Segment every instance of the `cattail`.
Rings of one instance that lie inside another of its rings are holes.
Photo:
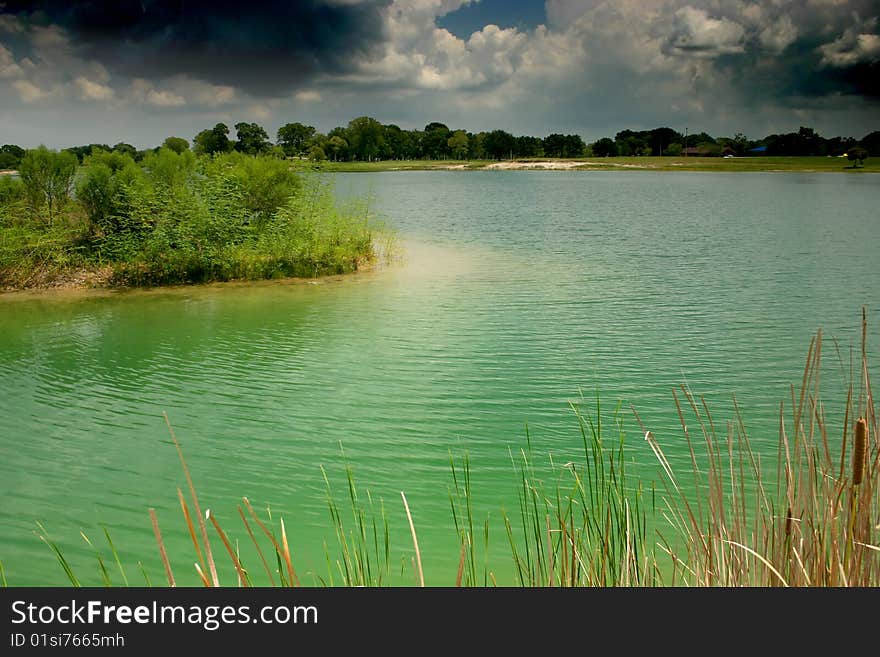
[[[791,532],[792,522],[792,516],[791,507],[788,507],[785,525],[785,535],[786,537],[790,536]]]
[[[866,419],[861,418],[856,421],[854,447],[852,463],[853,465],[852,481],[854,486],[858,486],[862,481],[867,449],[867,424]]]

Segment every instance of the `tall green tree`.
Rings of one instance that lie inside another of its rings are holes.
[[[38,149],[28,150],[23,157],[19,167],[19,173],[25,186],[26,193],[32,204],[36,208],[46,205],[49,219],[53,218],[56,212],[62,208],[69,198],[78,162],[74,154],[68,151],[54,152],[41,145]]]
[[[874,131],[864,136],[860,142],[862,147],[866,149],[871,156],[880,156],[880,131]]]
[[[196,156],[189,150],[177,153],[169,148],[163,147],[147,156],[143,162],[144,167],[148,172],[152,181],[169,189],[183,186],[189,181],[195,169],[196,161]]]
[[[213,128],[201,131],[195,137],[193,142],[194,146],[194,150],[196,154],[211,154],[228,152],[232,150],[232,142],[228,139],[229,129],[224,123],[217,123]]]
[[[284,150],[285,154],[292,157],[304,154],[309,149],[309,141],[316,135],[316,128],[312,126],[308,126],[297,122],[292,123],[288,123],[280,127],[277,132],[277,142]]]
[[[171,150],[179,154],[189,150],[189,142],[183,138],[174,136],[170,136],[164,140],[162,146]]]
[[[432,122],[425,126],[422,141],[422,148],[424,156],[430,159],[443,159],[448,157],[451,153],[448,141],[452,134],[449,128],[444,124],[437,122]]]
[[[235,124],[237,138],[234,148],[239,152],[251,155],[256,155],[268,151],[271,146],[267,133],[258,123],[251,123],[241,122]]]
[[[469,141],[467,133],[463,130],[457,130],[448,138],[447,143],[450,152],[455,159],[464,159],[467,157],[469,149]]]
[[[853,162],[854,169],[863,164],[868,157],[868,151],[862,147],[856,146],[848,150],[847,155],[848,160]]]
[[[92,144],[70,147],[63,150],[73,153],[76,157],[79,163],[82,163],[86,157],[90,156],[94,150],[111,151],[112,149],[109,145],[105,144]]]
[[[124,142],[120,142],[113,146],[113,152],[121,153],[130,157],[134,160],[137,156],[137,149],[132,145]]]
[[[602,157],[616,156],[618,153],[617,146],[613,140],[607,137],[600,139],[592,145],[593,156]]]
[[[499,160],[511,157],[515,148],[516,140],[513,135],[503,130],[493,130],[485,135],[483,142],[483,146],[488,156],[493,159]]]
[[[346,151],[348,150],[348,143],[344,138],[338,135],[333,135],[328,138],[326,146],[327,152],[331,153],[333,161],[337,161],[345,158]]]
[[[385,144],[383,125],[371,117],[363,116],[354,119],[349,123],[347,131],[348,141],[352,154],[358,159],[364,161],[374,161],[382,151]]]
[[[0,170],[5,169],[16,169],[19,165],[25,153],[25,149],[13,144],[6,144],[0,147]]]

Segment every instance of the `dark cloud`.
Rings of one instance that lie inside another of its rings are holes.
[[[101,62],[111,70],[126,75],[155,79],[178,74],[186,74],[212,83],[232,85],[262,96],[280,95],[290,91],[317,73],[339,74],[348,70],[354,62],[370,56],[384,41],[381,9],[390,0],[363,0],[359,2],[324,0],[245,2],[238,0],[93,0],[68,2],[63,0],[9,1],[0,4],[0,12],[15,14],[28,24],[56,24],[66,29],[83,55]]]
[[[880,95],[880,5],[874,0],[851,0],[840,3],[809,3],[802,0],[783,6],[762,2],[760,18],[747,13],[758,6],[735,3],[714,5],[714,11],[684,6],[676,11],[663,48],[664,52],[684,59],[696,57],[708,60],[747,99],[774,98],[782,101],[812,99],[838,95],[860,96],[877,100]]]

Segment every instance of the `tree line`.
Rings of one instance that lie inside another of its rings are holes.
[[[234,123],[235,136],[226,124],[219,123],[196,134],[191,142],[181,137],[169,137],[159,148],[140,150],[125,142],[114,145],[91,144],[63,149],[75,155],[80,163],[94,151],[118,152],[140,161],[163,146],[179,153],[190,149],[198,155],[237,152],[245,154],[341,161],[412,160],[494,160],[543,157],[558,158],[628,156],[739,156],[760,155],[783,156],[834,156],[861,150],[865,156],[880,156],[880,131],[871,132],[858,141],[852,137],[823,137],[811,128],[801,126],[797,132],[773,134],[753,140],[738,132],[731,137],[714,137],[704,132],[684,134],[668,127],[660,127],[650,130],[622,130],[613,137],[604,137],[588,144],[579,135],[554,133],[542,138],[526,135],[516,136],[502,129],[474,133],[463,129],[453,129],[440,122],[429,123],[421,130],[405,130],[394,124],[383,124],[371,117],[361,116],[324,134],[314,127],[297,122],[287,123],[278,129],[273,142],[264,127],[256,123]],[[26,149],[7,143],[0,148],[0,169],[16,169],[24,156]]]

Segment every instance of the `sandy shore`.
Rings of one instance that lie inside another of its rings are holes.
[[[509,161],[501,161],[486,165],[483,169],[492,170],[526,170],[531,169],[554,170],[565,170],[577,168],[583,164],[583,162],[567,160],[529,160],[525,161],[515,160]]]
[[[649,169],[657,167],[649,164],[634,164],[614,162],[572,160],[562,160],[548,159],[546,160],[514,160],[491,163],[481,168],[488,170],[571,170],[620,168],[639,169]],[[465,168],[461,165],[448,167],[451,168]]]

